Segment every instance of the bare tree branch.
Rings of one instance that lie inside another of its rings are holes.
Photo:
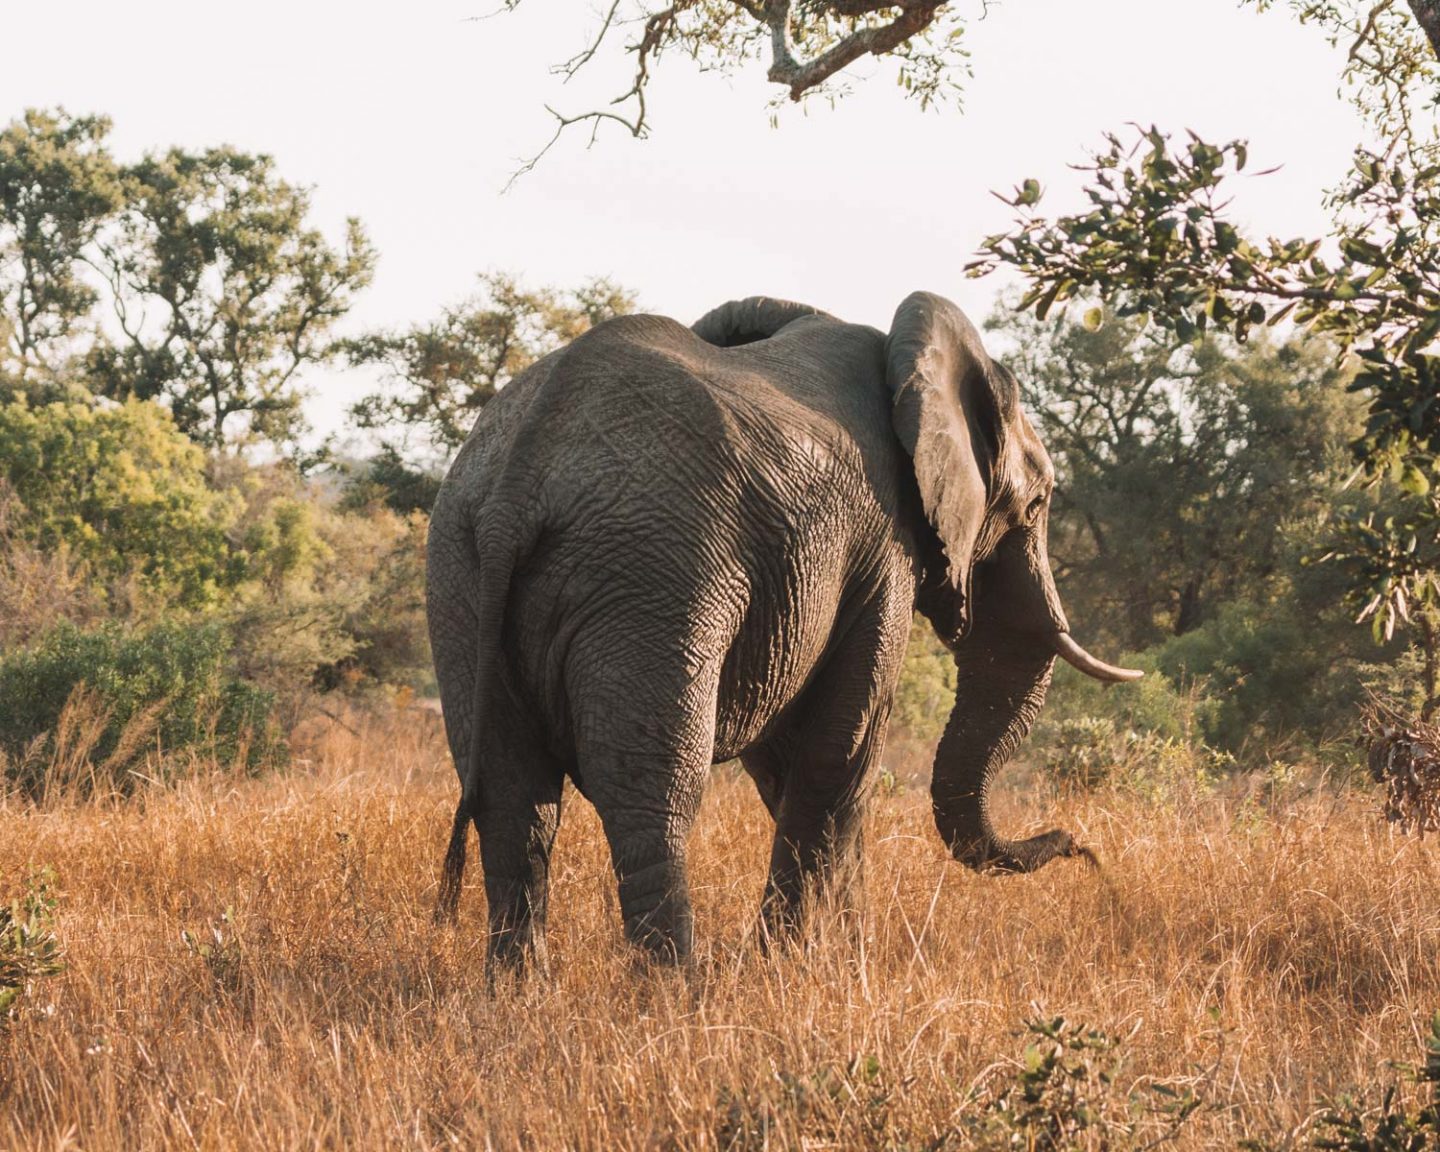
[[[599,128],[604,121],[613,121],[623,126],[634,138],[644,138],[648,130],[644,120],[644,103],[641,95],[640,114],[634,121],[614,112],[598,110],[567,117],[547,105],[546,110],[558,121],[554,133],[540,150],[521,164],[506,182],[501,192],[508,192],[518,179],[533,170],[539,162],[555,145],[567,129],[577,123],[590,122],[592,127],[589,145],[593,145]]]
[[[588,46],[564,63],[555,67],[552,71],[563,74],[568,82],[596,53],[605,39],[614,22],[618,11],[623,0],[613,0],[600,29]]]

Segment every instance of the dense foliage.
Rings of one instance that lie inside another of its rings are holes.
[[[310,192],[281,178],[271,158],[224,147],[152,152],[129,164],[111,154],[107,119],[34,109],[0,130],[0,753],[8,779],[39,795],[53,782],[38,778],[45,766],[80,759],[123,787],[140,758],[152,776],[194,754],[254,764],[284,758],[284,735],[324,693],[358,696],[433,692],[423,608],[426,521],[438,483],[434,459],[462,442],[480,407],[524,367],[604,318],[633,310],[633,296],[601,278],[570,291],[527,287],[502,274],[482,277],[481,294],[408,331],[339,336],[335,330],[370,277],[376,256],[356,220],[334,245],[309,223]],[[379,371],[379,389],[355,406],[355,425],[380,441],[369,456],[346,460],[304,444],[304,371],[336,358]]]
[[[76,401],[33,406],[19,398],[0,406],[0,484],[16,501],[7,523],[13,533],[47,551],[59,551],[84,564],[97,584],[110,589],[131,580],[141,595],[186,608],[215,603],[223,588],[234,584],[241,559],[225,532],[239,512],[236,494],[216,490],[208,481],[204,451],[176,428],[169,414],[157,405],[135,401],[107,407]]]
[[[127,781],[124,770],[153,747],[168,752],[191,751],[223,763],[262,764],[274,758],[280,737],[271,719],[270,694],[230,672],[230,636],[217,622],[201,626],[176,620],[129,632],[114,623],[86,633],[63,624],[36,645],[0,658],[0,761],[11,780],[34,794],[45,790],[44,772],[53,769],[59,752],[75,751],[73,726],[91,727],[80,753],[104,770],[122,788]],[[69,705],[71,712],[68,725],[61,720]],[[71,748],[59,747],[69,736]]]
[[[438,320],[397,333],[375,333],[347,342],[344,350],[352,363],[380,366],[384,374],[382,389],[362,399],[351,411],[358,426],[390,436],[418,433],[422,440],[452,453],[465,440],[483,403],[534,361],[574,339],[597,322],[634,311],[635,296],[605,279],[595,279],[571,292],[526,289],[511,275],[483,275],[478,295],[444,311]]]
[[[162,398],[182,430],[210,448],[264,442],[293,452],[305,427],[301,412],[301,373],[331,355],[331,327],[348,313],[354,293],[370,281],[376,256],[359,222],[352,218],[338,247],[308,223],[309,192],[279,178],[271,158],[219,147],[193,153],[174,148],[123,164],[108,151],[109,120],[33,109],[0,131],[0,370],[0,399],[26,395],[36,402],[69,397]]]
[[[1006,265],[1024,273],[1032,285],[1018,305],[1042,319],[1058,304],[1099,296],[1120,316],[1141,318],[1184,344],[1224,330],[1243,343],[1255,329],[1293,322],[1328,337],[1356,371],[1350,386],[1365,402],[1367,419],[1350,440],[1356,472],[1372,485],[1393,482],[1403,494],[1355,506],[1324,554],[1344,572],[1347,598],[1380,640],[1413,623],[1425,653],[1426,712],[1440,706],[1440,407],[1435,341],[1440,334],[1440,121],[1435,114],[1440,9],[1429,3],[1410,4],[1418,25],[1395,3],[1294,0],[1296,13],[1348,47],[1346,77],[1371,134],[1356,147],[1352,168],[1328,197],[1334,225],[1330,237],[1249,237],[1228,215],[1229,189],[1250,158],[1243,139],[1217,146],[1194,135],[1179,143],[1157,128],[1106,137],[1106,146],[1087,166],[1086,209],[1050,218],[1039,213],[1040,182],[1025,179],[1008,199],[1018,213],[1013,230],[987,238],[971,271],[981,274]],[[1092,307],[1086,319],[1100,324],[1103,313]]]

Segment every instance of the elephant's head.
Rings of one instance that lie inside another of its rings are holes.
[[[955,656],[958,673],[957,698],[936,755],[931,787],[938,831],[957,859],[976,870],[1033,871],[1056,857],[1082,853],[1068,833],[1057,830],[1016,842],[998,836],[989,820],[987,798],[992,781],[1028,731],[1043,703],[1056,654],[1101,680],[1130,680],[1142,674],[1096,661],[1071,638],[1047,557],[1048,510],[1055,476],[1048,455],[1022,409],[1015,377],[986,354],[975,328],[953,303],[927,293],[914,293],[899,306],[887,343],[887,373],[895,431],[909,452],[926,517],[923,579],[917,604]]]

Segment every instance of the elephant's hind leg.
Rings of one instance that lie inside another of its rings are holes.
[[[585,793],[597,809],[610,847],[626,938],[664,963],[684,962],[693,948],[693,922],[687,871],[687,840],[713,756],[716,676],[685,684],[671,677],[669,693],[659,686],[663,677],[651,676],[646,689],[624,700],[610,695],[605,710],[593,714],[577,740]]]
[[[488,771],[475,821],[480,836],[481,861],[486,892],[489,930],[487,956],[490,968],[523,968],[532,962],[543,971],[546,966],[545,933],[550,857],[559,822],[563,777],[542,759],[525,763],[503,760]]]

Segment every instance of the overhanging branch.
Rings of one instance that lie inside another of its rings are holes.
[[[807,61],[795,58],[791,24],[792,0],[772,0],[765,8],[763,19],[771,31],[772,59],[766,78],[790,88],[790,97],[794,102],[863,55],[883,55],[894,50],[932,25],[949,0],[924,0],[899,6],[901,10],[891,23],[858,29],[845,36],[821,54]],[[841,0],[827,6],[839,16],[858,17],[897,5],[872,4],[865,0]]]
[[[569,81],[594,58],[604,42],[626,23],[640,32],[625,48],[636,57],[632,86],[609,103],[610,107],[567,116],[548,108],[557,121],[557,129],[545,146],[516,170],[507,187],[537,164],[571,125],[590,122],[592,143],[599,126],[610,120],[638,139],[648,134],[646,95],[653,64],[665,50],[677,49],[693,57],[718,59],[723,67],[749,57],[753,45],[769,37],[770,54],[767,79],[788,89],[788,98],[797,102],[862,56],[902,52],[906,45],[935,25],[951,0],[747,0],[675,0],[659,10],[640,0],[635,15],[625,16],[626,0],[606,0],[599,28],[581,50],[553,70]],[[923,101],[933,98],[938,80],[915,86]],[[506,9],[515,7],[521,0],[505,0]],[[941,64],[929,69],[937,75]]]

